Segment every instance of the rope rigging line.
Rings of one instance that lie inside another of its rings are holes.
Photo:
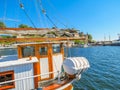
[[[47,14],[45,10],[42,5],[42,1],[40,0],[37,1],[40,3],[40,8],[42,12],[53,25],[57,28],[56,24],[55,24]],[[57,71],[59,77],[59,71],[57,67],[56,61],[54,60],[53,60],[55,64],[55,67]],[[48,45],[49,47],[49,42]]]
[[[57,12],[58,12],[57,15],[58,16],[62,19],[60,20],[65,20],[65,22],[64,23],[59,20],[59,24],[60,23],[66,27],[66,28],[70,28],[67,26],[76,27],[72,24],[71,24],[69,20],[67,19],[60,13],[58,11],[53,4],[49,1],[51,0],[46,0],[51,8],[55,10]]]
[[[39,0],[40,6],[40,8],[42,12],[47,18],[55,27],[56,28],[58,27],[56,25],[48,15],[42,5],[42,0]]]
[[[54,19],[58,22],[60,22],[58,23],[62,25],[66,28],[68,28],[68,26],[63,23],[54,16]]]
[[[48,19],[55,27],[56,29],[57,27],[47,14],[44,15],[48,18]]]
[[[44,26],[41,24],[43,24],[41,19],[41,15],[39,11],[38,2],[37,1],[39,0],[35,1],[34,0],[36,10],[38,15],[38,21],[41,27]]]
[[[28,18],[36,30],[36,27],[32,20],[25,9],[23,3],[22,4],[21,0],[18,0],[20,7],[24,12],[25,14]]]
[[[68,28],[68,25],[64,23],[58,19],[57,20],[56,16],[54,16],[54,19],[56,19],[56,21],[63,25],[65,28]],[[57,10],[52,3],[48,0],[46,0],[51,8],[53,8],[56,12]],[[58,14],[62,21],[63,20],[65,19],[61,18],[61,17],[58,13],[57,16]]]
[[[39,0],[36,0],[35,3],[36,10],[38,14],[38,19],[41,27],[45,27],[43,26],[48,27],[48,24],[46,22],[46,18],[48,20],[44,14],[43,14],[41,10],[41,6],[39,4]]]
[[[4,12],[3,20],[5,23],[6,12],[7,8],[7,4],[6,0],[5,1]]]
[[[70,42],[69,38],[67,38],[68,43],[67,47],[68,51],[67,53],[69,53],[69,57],[71,57],[71,50],[69,46],[69,42]],[[67,55],[67,57],[68,57],[68,56]]]

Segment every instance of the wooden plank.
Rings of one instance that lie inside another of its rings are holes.
[[[0,30],[10,30],[8,31],[13,30],[17,31],[28,30],[51,30],[48,28],[0,28]]]
[[[42,42],[45,41],[43,42],[47,41],[45,42],[52,41],[64,41],[77,40],[86,40],[86,38],[82,37],[80,38],[5,38],[7,39],[0,38],[0,42]]]
[[[49,66],[49,72],[53,72],[53,64],[52,55],[53,57],[52,52],[52,44],[49,44],[48,47],[48,54]],[[54,73],[50,74],[50,78],[54,78],[54,74],[52,74]]]

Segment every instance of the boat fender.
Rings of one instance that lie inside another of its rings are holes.
[[[69,57],[71,58],[66,58],[63,62],[63,67],[65,72],[70,75],[77,75],[78,74],[79,75],[90,67],[88,60],[84,57]]]

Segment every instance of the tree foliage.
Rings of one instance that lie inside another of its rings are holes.
[[[22,28],[33,28],[28,26],[29,25],[23,24],[21,24],[17,27]]]
[[[85,44],[85,42],[80,40],[74,40],[75,44]]]
[[[92,35],[90,34],[88,34],[88,40],[91,41],[92,41]]]
[[[1,36],[1,38],[16,38],[16,36],[14,36],[5,35]]]
[[[6,28],[6,25],[2,22],[0,22],[0,28]]]

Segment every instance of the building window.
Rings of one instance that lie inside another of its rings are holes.
[[[5,72],[0,72],[0,83],[12,80],[14,80],[14,71],[9,71]],[[15,86],[14,82],[10,82],[8,83],[0,84],[0,90],[4,90],[12,88],[16,87]]]
[[[48,50],[47,47],[41,47],[39,50],[40,55],[47,55]]]
[[[25,46],[27,47],[23,47],[22,50],[22,57],[24,57],[35,56],[35,47],[33,46]]]
[[[53,54],[58,53],[60,53],[60,44],[53,44],[52,46],[53,50]]]

